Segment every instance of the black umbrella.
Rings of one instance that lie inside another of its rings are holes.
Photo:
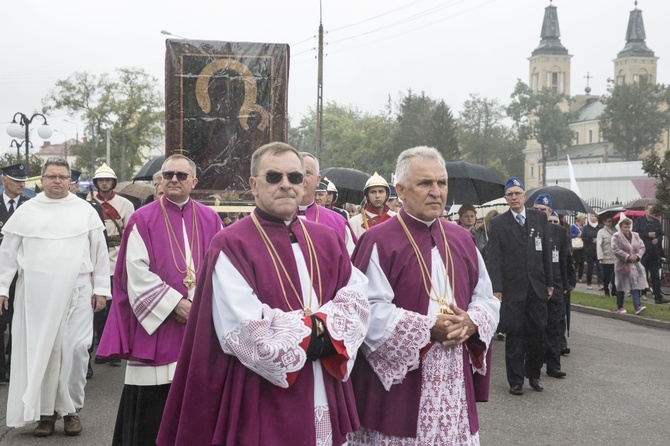
[[[638,199],[628,203],[623,207],[628,210],[645,210],[646,205],[650,203],[655,204],[657,199],[653,198],[640,198]]]
[[[495,199],[500,198],[504,195],[504,183],[490,168],[483,166],[460,161],[458,162],[446,162],[446,168],[448,175],[448,189],[447,204],[467,204],[480,205]]]
[[[551,198],[552,204],[551,208],[555,210],[568,211],[572,211],[590,214],[595,214],[595,211],[584,200],[571,190],[563,187],[554,185],[555,186],[547,186],[533,189],[527,192],[527,197],[525,203],[526,207],[533,207],[536,197],[541,194],[548,194]]]
[[[333,182],[338,190],[338,201],[341,203],[348,203],[359,204],[363,200],[365,184],[370,177],[370,175],[355,169],[338,167],[331,167],[320,170],[321,177]]]
[[[155,173],[160,171],[165,158],[164,154],[151,159],[143,165],[133,179],[135,181],[141,180],[142,181],[152,181]]]

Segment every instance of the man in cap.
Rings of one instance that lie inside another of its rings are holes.
[[[557,214],[551,209],[552,201],[549,194],[539,194],[534,203],[533,209],[545,213],[550,224],[548,228],[550,236],[550,243],[552,264],[553,292],[551,297],[547,302],[547,326],[545,334],[545,362],[547,366],[546,374],[555,378],[564,378],[567,374],[561,369],[560,356],[562,335],[560,323],[565,316],[565,306],[564,302],[565,296],[569,291],[568,274],[569,249],[567,231],[561,226]]]
[[[117,177],[115,172],[104,163],[94,172],[93,183],[98,192],[93,195],[93,200],[101,206],[107,237],[107,242],[110,261],[110,275],[114,274],[120,245],[124,230],[134,209],[133,204],[127,199],[116,194],[114,190],[117,184]],[[106,309],[95,316],[95,330],[99,342],[103,332],[111,303],[111,298],[106,305]],[[115,358],[109,359],[97,356],[94,363],[99,364],[108,362],[113,365],[121,362]]]
[[[329,208],[327,202],[328,200],[327,183],[323,181],[320,181],[317,186],[315,193],[315,202],[317,205]]]
[[[371,227],[384,222],[392,218],[396,213],[389,210],[386,204],[390,194],[390,188],[385,179],[376,172],[367,181],[364,188],[365,204],[360,213],[350,219],[350,223],[358,238],[367,230]]]
[[[70,180],[70,167],[64,158],[48,158],[42,168],[42,184],[45,191],[19,208],[4,227],[4,238],[0,251],[0,314],[8,309],[8,290],[14,276],[18,270],[13,324],[12,349],[12,371],[7,402],[6,424],[12,428],[39,421],[33,435],[43,437],[53,434],[56,418],[63,416],[66,435],[78,435],[82,429],[78,413],[83,408],[86,369],[92,337],[93,312],[102,310],[110,290],[109,259],[103,236],[103,225],[92,207],[69,192]]]
[[[532,389],[538,392],[544,390],[540,375],[544,359],[544,335],[547,323],[547,301],[553,296],[553,284],[550,239],[547,216],[533,209],[526,209],[524,204],[526,196],[523,184],[518,178],[512,177],[505,184],[505,199],[510,209],[492,219],[490,236],[488,246],[488,268],[493,286],[494,295],[501,300],[501,331],[507,334],[505,347],[507,376],[511,395],[523,395],[524,376],[528,377]]]
[[[338,196],[338,191],[334,182],[324,178],[327,185],[327,190],[328,196],[326,200],[326,207],[340,214],[345,220],[349,221],[350,217],[348,212],[341,208],[335,206]]]
[[[389,208],[390,211],[396,213],[400,210],[401,204],[398,198],[397,193],[394,186],[390,184],[390,191],[389,198],[386,204]]]
[[[17,208],[30,199],[23,194],[27,177],[25,166],[22,163],[2,168],[2,182],[4,189],[0,203],[0,245],[3,238],[2,229]],[[0,382],[9,380],[10,373],[11,351],[11,326],[16,280],[16,275],[11,284],[9,291],[9,304],[8,308],[0,317]],[[6,351],[5,349],[5,331],[9,332],[9,339]],[[5,353],[8,355],[5,360]]]
[[[191,192],[198,183],[195,163],[184,155],[176,154],[165,159],[162,167],[164,196],[142,207],[132,214],[124,232],[114,275],[114,294],[107,324],[97,351],[98,356],[128,359],[122,394],[114,432],[113,445],[155,444],[166,399],[174,374],[199,272],[202,268],[206,250],[215,234],[222,228],[221,220],[216,212],[190,198]]]
[[[351,263],[343,240],[331,228],[295,217],[304,192],[305,167],[300,153],[286,143],[274,142],[261,147],[252,154],[250,185],[257,207],[250,215],[217,234],[209,248],[194,305],[182,347],[176,374],[168,399],[157,443],[161,445],[316,445],[343,445],[347,433],[359,428],[349,375],[368,326],[369,306],[366,297],[367,280]]]
[[[371,304],[371,324],[361,351],[365,356],[357,361],[352,377],[362,429],[349,437],[349,445],[479,445],[476,401],[488,400],[490,365],[489,346],[498,321],[500,303],[493,295],[488,273],[471,234],[459,227],[440,218],[447,196],[447,172],[443,158],[435,148],[417,147],[401,152],[397,162],[397,190],[404,204],[399,213],[386,223],[374,226],[362,235],[353,257],[354,264],[369,278],[368,299]]]
[[[316,189],[321,181],[321,177],[319,173],[319,163],[315,156],[308,152],[300,152],[303,159],[306,173],[304,186],[305,188],[305,193],[298,207],[297,214],[301,218],[328,226],[335,230],[345,243],[349,254],[353,252],[357,239],[352,230],[348,222],[337,213],[320,205],[316,204],[315,199]]]

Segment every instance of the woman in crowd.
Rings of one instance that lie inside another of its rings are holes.
[[[602,267],[603,273],[603,288],[605,296],[616,296],[616,291],[614,269],[615,257],[612,251],[611,241],[612,237],[616,231],[613,225],[613,218],[610,216],[606,216],[603,221],[604,227],[598,231],[596,244],[597,250],[597,257]]]
[[[624,217],[619,223],[619,230],[612,236],[611,243],[613,253],[615,257],[615,278],[617,293],[617,311],[621,314],[627,313],[623,306],[625,292],[630,291],[632,296],[636,315],[642,312],[647,308],[640,305],[640,294],[642,290],[648,287],[644,267],[641,265],[640,260],[645,250],[644,244],[637,233],[631,231],[632,220]]]
[[[577,275],[577,279],[581,284],[584,271],[584,246],[582,236],[582,231],[587,217],[583,214],[579,214],[576,218],[574,223],[570,226],[570,234],[572,241],[572,256]]]

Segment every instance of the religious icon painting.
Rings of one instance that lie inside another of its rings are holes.
[[[271,141],[287,141],[288,133],[287,102],[289,47],[285,44],[202,41],[167,39],[166,44],[166,154],[182,153],[194,160],[197,166],[199,183],[194,193],[197,199],[204,200],[215,193],[226,200],[238,200],[248,188],[251,155],[259,147]]]

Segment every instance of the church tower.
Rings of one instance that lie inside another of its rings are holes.
[[[572,56],[568,54],[568,50],[560,43],[560,33],[557,8],[551,4],[546,7],[541,32],[541,41],[538,47],[533,51],[529,61],[529,85],[534,93],[549,87],[554,93],[570,95],[570,60]]]
[[[626,44],[622,51],[619,52],[614,60],[614,79],[617,85],[638,82],[644,78],[651,83],[657,83],[657,63],[658,57],[655,57],[654,52],[648,48],[645,42],[646,37],[643,19],[641,10],[637,8],[637,1],[635,1],[635,9],[630,12],[629,20],[626,35]]]

